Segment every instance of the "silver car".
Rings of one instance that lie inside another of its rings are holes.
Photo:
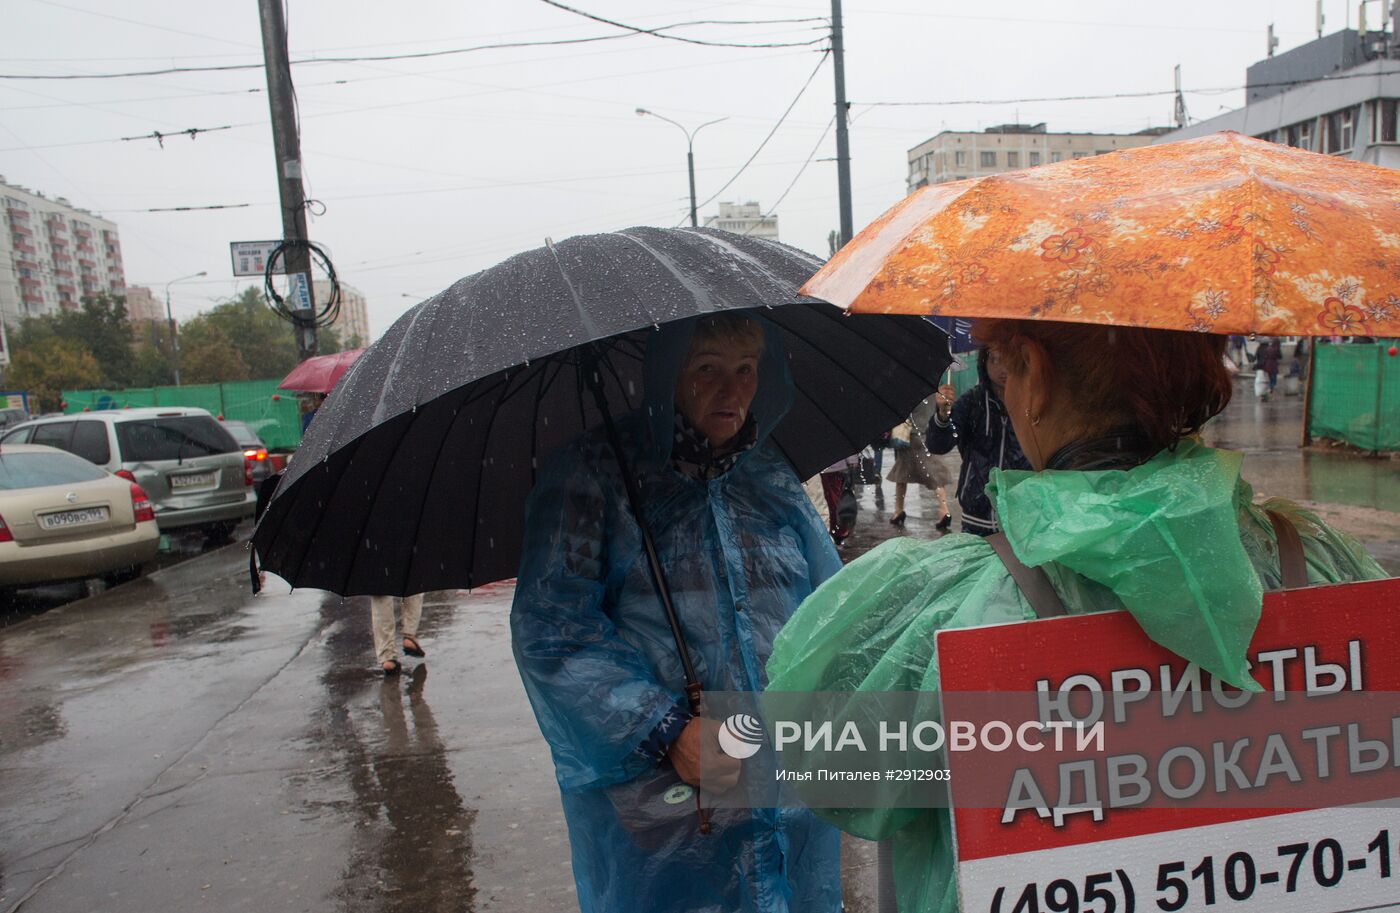
[[[65,450],[140,485],[153,503],[161,532],[199,527],[211,542],[227,541],[239,521],[254,514],[255,498],[252,476],[240,445],[206,410],[186,407],[152,407],[55,416],[23,423],[0,437],[0,446],[9,443],[43,444]]]

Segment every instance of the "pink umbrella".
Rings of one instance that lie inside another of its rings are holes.
[[[284,389],[305,392],[328,394],[347,370],[362,353],[364,349],[355,349],[329,355],[312,357],[301,363],[288,374],[279,385],[279,389]]]

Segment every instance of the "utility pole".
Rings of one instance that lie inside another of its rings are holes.
[[[847,120],[848,106],[846,100],[841,0],[832,0],[832,49],[835,78],[836,131],[838,184],[840,212],[840,246],[850,241],[853,235],[853,219],[851,193],[850,160]]]
[[[1175,87],[1174,118],[1177,127],[1184,127],[1188,125],[1189,120],[1181,84],[1181,66],[1177,64],[1174,71]]]
[[[287,45],[286,27],[281,0],[258,0],[282,216],[284,252],[282,260],[288,279],[288,306],[298,318],[293,325],[297,343],[299,361],[315,356],[318,350],[317,332],[314,322],[314,294],[311,279],[311,259],[308,245],[299,138]]]

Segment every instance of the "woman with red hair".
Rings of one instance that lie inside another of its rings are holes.
[[[844,568],[808,597],[780,634],[768,665],[770,691],[925,692],[937,687],[934,634],[941,629],[1021,621],[1038,617],[1007,568],[1024,563],[1043,572],[1064,610],[1074,614],[1126,608],[1152,640],[1237,688],[1258,691],[1244,655],[1260,615],[1263,591],[1281,587],[1285,574],[1318,584],[1387,576],[1359,544],[1291,502],[1274,499],[1258,505],[1240,474],[1242,455],[1202,446],[1195,434],[1230,401],[1231,383],[1223,363],[1226,338],[1189,332],[1015,320],[980,320],[973,332],[1008,368],[1003,401],[1032,470],[995,470],[987,487],[1006,541],[958,533],[935,541],[895,538]],[[958,908],[948,810],[887,809],[842,810],[829,816],[840,828],[869,839],[894,838],[895,881],[901,912],[951,913]]]

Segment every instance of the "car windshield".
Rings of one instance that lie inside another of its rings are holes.
[[[117,423],[116,428],[123,462],[142,462],[171,461],[236,451],[240,449],[229,433],[210,416],[195,415],[163,417]]]
[[[0,452],[0,490],[13,490],[94,481],[108,476],[105,471],[80,458],[67,453],[55,451],[51,452]]]

